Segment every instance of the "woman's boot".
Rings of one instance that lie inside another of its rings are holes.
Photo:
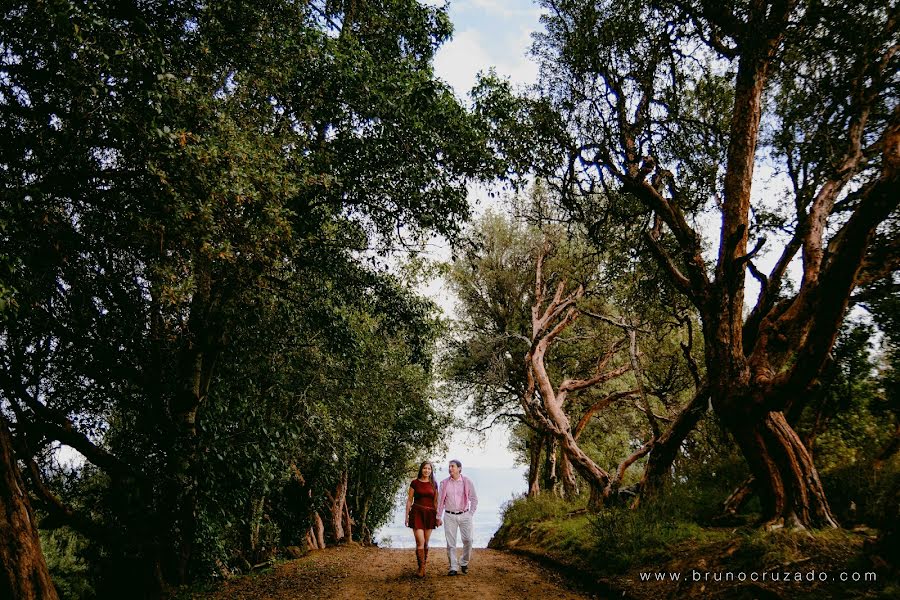
[[[427,544],[424,548],[423,559],[422,568],[422,572],[423,576],[425,575],[425,571],[427,566],[428,554],[428,547]]]
[[[421,578],[425,575],[424,569],[425,555],[425,549],[416,548],[416,553],[418,565],[418,569],[417,576]]]

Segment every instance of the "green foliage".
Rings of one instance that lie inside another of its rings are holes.
[[[586,514],[584,497],[572,503],[547,494],[532,498],[517,498],[506,507],[501,528],[490,544],[494,547],[545,557],[597,580],[630,589],[640,572],[662,571],[688,573],[692,569],[714,572],[751,572],[813,569],[817,572],[866,571],[872,569],[862,552],[862,539],[859,534],[843,530],[804,531],[800,532],[784,530],[765,531],[754,528],[717,528],[700,525],[693,517],[692,497],[683,490],[632,510],[626,507],[606,508],[594,515]],[[814,590],[798,589],[800,597],[818,597],[830,593],[837,597],[854,597],[858,590],[832,582]],[[891,584],[879,578],[879,589],[889,590]],[[724,590],[724,594],[736,595],[738,590]],[[685,595],[698,593],[685,589]]]
[[[678,506],[670,504],[662,506],[654,505],[634,511],[627,508],[606,508],[592,517],[591,523],[597,562],[602,571],[612,573],[621,572],[635,565],[655,563],[665,558],[673,547],[686,540],[709,541],[717,536],[710,536],[696,523],[684,520],[681,515],[666,510]],[[725,535],[720,534],[717,539],[725,539]]]
[[[606,508],[595,514],[586,513],[587,496],[583,495],[573,501],[560,499],[552,494],[542,494],[535,497],[515,499],[505,507],[501,527],[492,542],[493,546],[507,548],[527,548],[528,552],[546,553],[566,564],[575,564],[597,575],[619,573],[635,565],[654,563],[665,557],[670,549],[687,540],[693,540],[699,543],[725,539],[726,533],[708,531],[686,517],[690,511],[690,501],[685,498],[661,501],[634,511],[625,507]]]
[[[878,361],[891,360],[892,340],[887,336],[884,341],[885,352],[878,356],[872,346],[875,328],[871,325],[848,322],[843,326],[832,353],[833,361],[824,371],[818,391],[805,403],[797,428],[811,448],[832,508],[843,526],[851,526],[860,523],[875,525],[879,522],[878,498],[882,496],[896,475],[896,461],[892,460],[881,466],[876,466],[876,459],[888,445],[895,434],[897,414],[889,397],[893,392],[891,367],[878,369]]]
[[[541,494],[535,497],[517,497],[505,504],[502,511],[501,527],[495,534],[490,543],[491,547],[525,549],[530,552],[555,557],[577,557],[577,562],[585,566],[590,565],[595,555],[595,551],[589,518],[586,513],[587,496],[574,501],[562,499],[552,494]]]
[[[42,550],[53,581],[61,600],[85,600],[96,597],[91,580],[91,569],[83,554],[87,544],[86,540],[78,534],[67,529],[40,532]]]
[[[0,127],[3,131],[0,218],[0,303],[27,308],[16,314],[5,310],[0,324],[2,411],[11,418],[24,458],[35,456],[57,495],[85,516],[70,523],[87,536],[89,562],[107,596],[210,576],[269,556],[280,543],[302,544],[308,522],[343,473],[351,472],[350,507],[364,537],[387,517],[389,501],[410,459],[439,442],[443,424],[431,404],[435,340],[441,330],[433,305],[412,293],[406,283],[379,270],[376,252],[386,253],[402,230],[406,242],[436,233],[453,236],[467,215],[466,182],[496,170],[484,141],[483,126],[434,75],[431,59],[452,31],[445,9],[408,0],[380,3],[230,1],[207,6],[180,2],[127,7],[67,2],[18,2],[3,9],[0,39]],[[76,433],[68,442],[93,460],[60,479],[48,445],[58,438],[61,423]]]
[[[755,570],[770,569],[785,565],[791,565],[814,557],[826,568],[836,568],[840,565],[849,566],[849,559],[860,542],[859,537],[847,531],[833,529],[816,531],[812,533],[786,530],[766,531],[752,529],[741,531],[735,543],[736,550],[730,559],[735,569]]]
[[[893,459],[882,465],[876,467],[871,460],[834,468],[821,474],[821,479],[829,498],[830,504],[842,526],[849,528],[861,524],[877,528],[883,527],[890,518],[889,505],[890,496],[900,483],[900,457],[895,455]]]
[[[532,497],[523,496],[515,498],[504,505],[501,512],[501,520],[503,524],[513,527],[522,526],[545,520],[559,519],[570,513],[580,511],[586,507],[586,497],[583,496],[575,499],[564,499],[549,492]]]

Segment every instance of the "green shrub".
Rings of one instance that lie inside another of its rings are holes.
[[[663,559],[672,546],[691,538],[699,539],[708,534],[699,525],[685,518],[686,506],[666,496],[635,510],[624,507],[608,507],[592,516],[591,525],[598,568],[602,572],[622,572],[631,566]]]
[[[544,493],[530,498],[523,495],[514,498],[502,506],[501,523],[512,525],[562,517],[567,514],[585,508],[587,501],[586,497],[580,497],[574,500],[565,500],[553,494]]]
[[[551,494],[542,494],[532,498],[521,496],[513,499],[504,506],[501,527],[491,541],[491,547],[512,547],[520,545],[523,540],[534,550],[565,555],[563,559],[581,562],[589,559],[592,552],[592,537],[589,519],[586,509],[587,495],[568,501]]]
[[[63,528],[50,531],[40,530],[41,547],[53,581],[61,600],[87,600],[96,597],[90,567],[82,554],[88,544],[85,539],[68,528]]]
[[[680,494],[666,494],[636,510],[625,507],[608,507],[595,514],[587,513],[587,494],[570,501],[561,499],[551,494],[545,494],[532,498],[519,497],[508,503],[504,509],[502,526],[496,535],[494,544],[500,546],[518,546],[524,538],[530,546],[544,552],[558,554],[566,562],[585,566],[598,573],[614,573],[623,571],[633,564],[662,558],[670,547],[687,539],[715,536],[690,520],[693,513],[689,495],[679,488]]]
[[[820,475],[829,503],[838,520],[843,527],[850,527],[859,524],[864,524],[874,527],[880,527],[885,513],[884,503],[892,487],[900,485],[900,455],[896,455],[878,470],[871,461],[863,464],[854,464],[835,468]]]

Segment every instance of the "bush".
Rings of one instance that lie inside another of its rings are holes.
[[[42,550],[51,576],[61,600],[87,600],[96,597],[92,580],[93,576],[89,565],[83,555],[87,545],[86,539],[66,527],[50,531],[40,530],[40,536]]]
[[[502,524],[488,546],[506,548],[519,546],[521,540],[525,540],[530,549],[539,553],[560,553],[583,560],[589,559],[592,554],[592,537],[589,519],[586,510],[587,496],[583,495],[571,501],[564,500],[552,494],[546,493],[530,498],[522,496],[513,499],[503,507]]]
[[[527,524],[532,522],[562,517],[571,512],[586,508],[586,497],[580,497],[572,501],[563,499],[553,494],[544,493],[530,498],[523,495],[516,497],[504,504],[501,510],[501,522],[505,524]]]
[[[671,494],[667,494],[635,510],[625,507],[608,507],[591,517],[591,527],[597,559],[602,571],[621,572],[635,564],[642,564],[664,558],[672,546],[687,539],[703,537],[706,533],[702,527],[688,519],[692,509],[682,498]]]
[[[840,524],[845,527],[851,527],[858,524],[880,527],[885,513],[884,503],[893,487],[900,485],[900,454],[878,469],[870,462],[836,468],[820,475],[829,503]]]

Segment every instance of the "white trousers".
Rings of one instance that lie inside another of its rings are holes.
[[[450,565],[450,570],[458,571],[460,566],[466,566],[469,564],[473,540],[473,520],[470,511],[457,515],[445,513],[443,524],[447,543],[447,548]],[[458,559],[457,554],[456,542],[457,538],[457,530],[461,533],[463,548],[462,556]]]

